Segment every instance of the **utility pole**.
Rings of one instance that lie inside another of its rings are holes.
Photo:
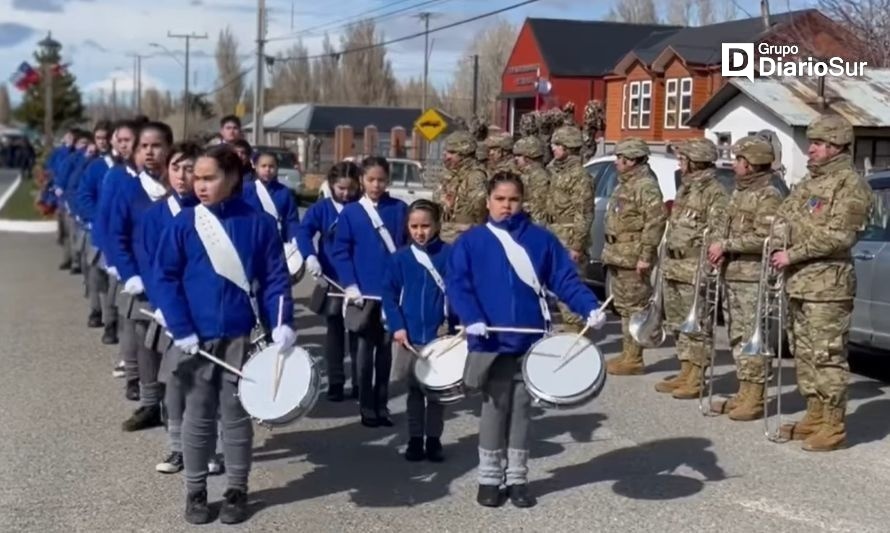
[[[111,83],[112,81],[111,96],[112,120],[117,120],[117,95],[116,86],[117,78],[112,76]]]
[[[479,70],[479,58],[478,54],[473,54],[473,94],[472,101],[473,111],[472,115],[476,116],[477,111],[478,99],[478,92]]]
[[[183,105],[184,110],[183,119],[183,130],[182,139],[188,139],[188,119],[190,111],[189,82],[189,69],[190,43],[191,39],[207,39],[208,37],[206,33],[202,35],[198,35],[193,32],[189,34],[174,34],[168,31],[168,38],[178,38],[185,39],[185,66],[184,100]]]
[[[133,106],[136,114],[140,114],[142,109],[141,106],[141,101],[142,85],[141,81],[142,65],[142,58],[148,58],[149,56],[138,54],[128,54],[134,58],[133,93]]]
[[[424,35],[425,39],[424,56],[423,88],[422,101],[422,111],[426,111],[427,107],[428,81],[429,53],[429,21],[431,13],[427,12],[423,12],[418,15],[420,19],[424,21]]]
[[[264,79],[265,57],[264,50],[266,41],[265,38],[265,23],[266,13],[265,0],[258,0],[257,25],[257,52],[255,72],[255,83],[253,113],[253,144],[257,145],[261,144],[264,137],[264,127],[263,123],[265,98],[264,89]]]

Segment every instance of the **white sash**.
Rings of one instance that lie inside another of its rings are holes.
[[[273,216],[278,224],[280,231],[280,221],[279,214],[270,194],[263,183],[258,179],[254,181],[256,192],[264,211]]]
[[[175,217],[181,212],[181,206],[172,194],[167,198],[167,205],[172,215]]]
[[[137,177],[137,172],[132,168],[128,165],[125,165],[125,169],[128,174],[132,177]]]
[[[143,189],[152,201],[155,201],[159,199],[167,193],[166,188],[144,171],[137,175]]]
[[[104,155],[104,160],[109,169],[113,167],[114,165],[114,161],[111,155]]]
[[[247,294],[255,316],[259,316],[253,297],[250,283],[247,277],[242,263],[235,247],[218,218],[204,206],[200,204],[195,207],[195,228],[215,272],[222,277],[230,281],[243,290]]]
[[[379,214],[371,201],[367,196],[363,196],[359,201],[371,220],[372,224],[379,234],[389,252],[393,254],[396,250],[396,247],[392,238],[388,230],[385,226]]]
[[[539,299],[542,315],[549,328],[551,317],[546,299],[546,291],[539,281],[535,272],[533,264],[528,254],[524,248],[514,240],[508,232],[495,226],[488,222],[486,226],[495,236],[501,244],[506,254],[508,260],[520,280],[534,290]]]
[[[330,198],[330,200],[334,207],[338,215],[343,211],[344,205],[338,202],[332,198]]]
[[[412,244],[410,247],[413,254],[418,263],[426,269],[433,279],[436,284],[445,296],[445,284],[443,279],[435,267],[429,255],[424,251]],[[444,308],[446,317],[448,313],[448,308],[447,297],[446,295]]]

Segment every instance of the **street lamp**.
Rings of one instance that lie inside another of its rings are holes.
[[[52,65],[49,58],[54,57],[63,46],[51,37],[51,32],[48,32],[47,37],[37,44],[43,49],[44,53],[43,69],[45,101],[44,112],[44,146],[48,149],[52,146],[54,137],[53,132],[53,96]]]
[[[172,52],[164,46],[155,42],[149,43],[150,47],[158,48],[169,56],[176,61],[179,65],[184,67],[183,62]]]

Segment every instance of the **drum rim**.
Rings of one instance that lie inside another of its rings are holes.
[[[601,371],[599,375],[592,384],[579,393],[571,396],[555,397],[543,391],[536,387],[529,376],[528,369],[528,354],[532,352],[536,346],[547,339],[554,337],[556,335],[550,335],[536,341],[528,350],[523,358],[522,370],[523,380],[528,391],[539,400],[553,404],[555,406],[579,405],[595,398],[601,391],[604,386],[607,372],[605,370],[605,356],[596,344],[588,339],[586,339],[598,354],[601,361]]]
[[[243,379],[238,379],[238,384],[239,402],[250,417],[261,424],[278,427],[287,425],[306,415],[314,406],[321,393],[320,384],[322,377],[315,359],[309,351],[299,346],[293,346],[297,354],[296,349],[302,351],[306,356],[310,363],[310,377],[308,390],[311,391],[315,390],[315,394],[308,394],[293,410],[282,416],[271,419],[261,419],[248,412],[243,402],[243,392],[242,387]],[[244,364],[242,368],[245,366],[257,355],[268,349],[274,348],[274,344],[250,354],[248,361]],[[305,398],[309,398],[308,403]]]

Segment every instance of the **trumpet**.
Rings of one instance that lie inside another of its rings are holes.
[[[646,307],[632,314],[628,323],[629,333],[636,343],[643,347],[648,348],[656,347],[662,344],[666,338],[666,331],[663,324],[664,315],[663,310],[664,258],[667,238],[670,222],[667,222],[658,250],[657,268],[656,279],[652,293]]]
[[[711,411],[711,403],[713,395],[713,376],[716,354],[716,349],[714,339],[718,321],[719,304],[722,298],[723,289],[722,280],[722,266],[711,266],[707,254],[711,228],[706,228],[702,234],[700,255],[693,282],[694,297],[693,302],[685,320],[678,330],[689,337],[701,339],[711,338],[711,350],[709,366],[706,377],[703,371],[699,391],[699,410],[705,416],[713,416],[717,414]],[[708,380],[707,408],[704,403],[704,379]]]
[[[741,355],[748,357],[759,357],[763,359],[764,375],[764,431],[768,440],[779,443],[788,441],[779,434],[782,423],[781,403],[783,343],[787,309],[784,293],[785,287],[785,274],[771,266],[770,261],[772,252],[787,250],[789,238],[789,226],[783,225],[777,226],[778,217],[771,222],[768,236],[764,239],[758,288],[753,332],[741,349]],[[776,377],[776,413],[778,421],[775,426],[775,430],[771,431],[769,410],[769,389],[774,358],[777,362]]]

